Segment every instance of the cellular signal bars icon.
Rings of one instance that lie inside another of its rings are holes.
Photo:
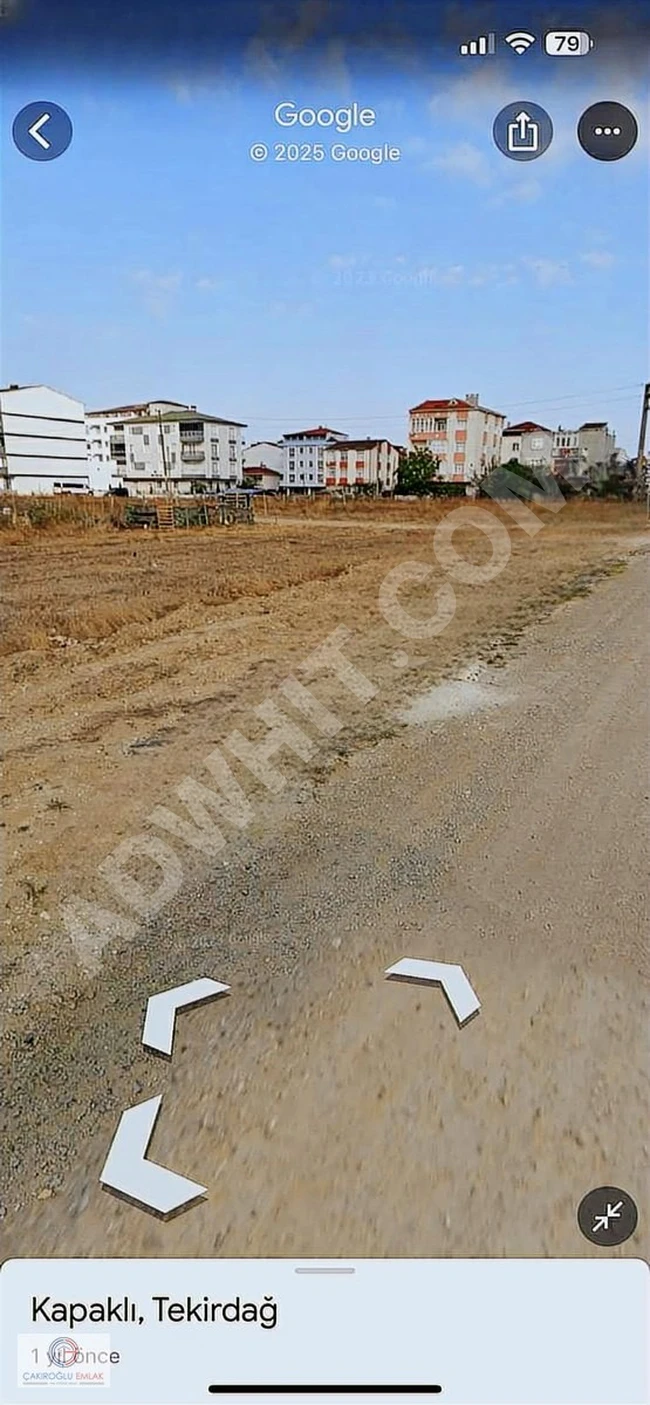
[[[459,52],[461,56],[481,56],[494,55],[496,51],[496,33],[480,36],[459,46]]]

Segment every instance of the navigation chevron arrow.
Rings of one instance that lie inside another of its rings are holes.
[[[205,978],[193,981],[157,994],[148,1000],[142,1038],[143,1045],[152,1051],[171,1057],[173,1045],[176,1010],[192,1008],[207,1001],[213,1000],[229,992],[230,986]]]
[[[207,1189],[145,1158],[162,1102],[162,1094],[124,1111],[122,1115],[99,1180],[104,1189],[156,1214],[165,1219],[197,1202],[207,1194]]]
[[[45,112],[36,120],[28,130],[28,134],[45,150],[49,150],[51,145],[49,141],[45,139],[41,132],[41,127],[50,120],[51,114]]]
[[[462,967],[455,964],[408,958],[404,958],[386,971],[387,978],[409,982],[418,982],[441,986],[460,1028],[480,1012],[480,1003]]]

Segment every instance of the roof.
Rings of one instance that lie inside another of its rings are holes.
[[[293,432],[284,436],[284,440],[296,437],[309,438],[319,438],[338,435],[342,432],[323,426],[319,426],[312,429]]]
[[[245,424],[234,420],[203,413],[197,410],[182,409],[178,411],[172,411],[153,415],[143,416],[142,421],[136,416],[128,423],[149,422],[193,422],[200,421],[245,428]]]
[[[503,435],[523,434],[538,431],[549,433],[554,432],[532,421],[525,421],[518,424],[506,426],[503,431]]]
[[[584,422],[580,427],[581,430],[607,429],[607,422]]]
[[[249,466],[245,466],[243,471],[245,476],[253,474],[271,474],[278,477],[283,477],[282,472],[262,464],[263,465]]]
[[[255,441],[245,447],[249,450],[266,445],[269,447],[280,448],[282,447],[280,443],[276,441]]]
[[[494,415],[501,419],[505,419],[504,415],[479,404],[473,404],[465,398],[451,398],[449,399],[427,400],[417,405],[410,410],[411,414],[426,412],[457,410],[479,410],[485,413]]]
[[[387,443],[391,442],[382,438],[368,438],[362,439],[347,439],[333,444],[329,446],[330,450],[339,450],[346,452],[350,449],[362,449],[376,447],[383,443]]]
[[[244,424],[233,419],[227,419],[203,413],[197,410],[192,410],[184,407],[176,410],[163,413],[143,414],[131,414],[128,420],[130,426],[137,424],[156,424],[160,422],[169,422],[178,423],[189,422],[193,423],[198,421],[245,428]],[[118,418],[118,412],[115,412],[115,417]]]
[[[184,403],[162,398],[156,398],[149,401],[106,408],[88,411],[89,418],[96,415],[108,415],[117,417],[127,414],[131,415],[136,414],[144,415],[152,404],[168,404],[183,409],[189,409]]]

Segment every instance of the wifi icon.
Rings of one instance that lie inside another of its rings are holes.
[[[505,36],[505,41],[513,50],[516,54],[524,54],[536,41],[535,36],[524,31],[517,31]]]

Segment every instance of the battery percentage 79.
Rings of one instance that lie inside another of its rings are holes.
[[[552,56],[579,56],[587,54],[594,46],[594,41],[588,33],[583,31],[553,31],[545,34],[544,45],[545,52]]]

